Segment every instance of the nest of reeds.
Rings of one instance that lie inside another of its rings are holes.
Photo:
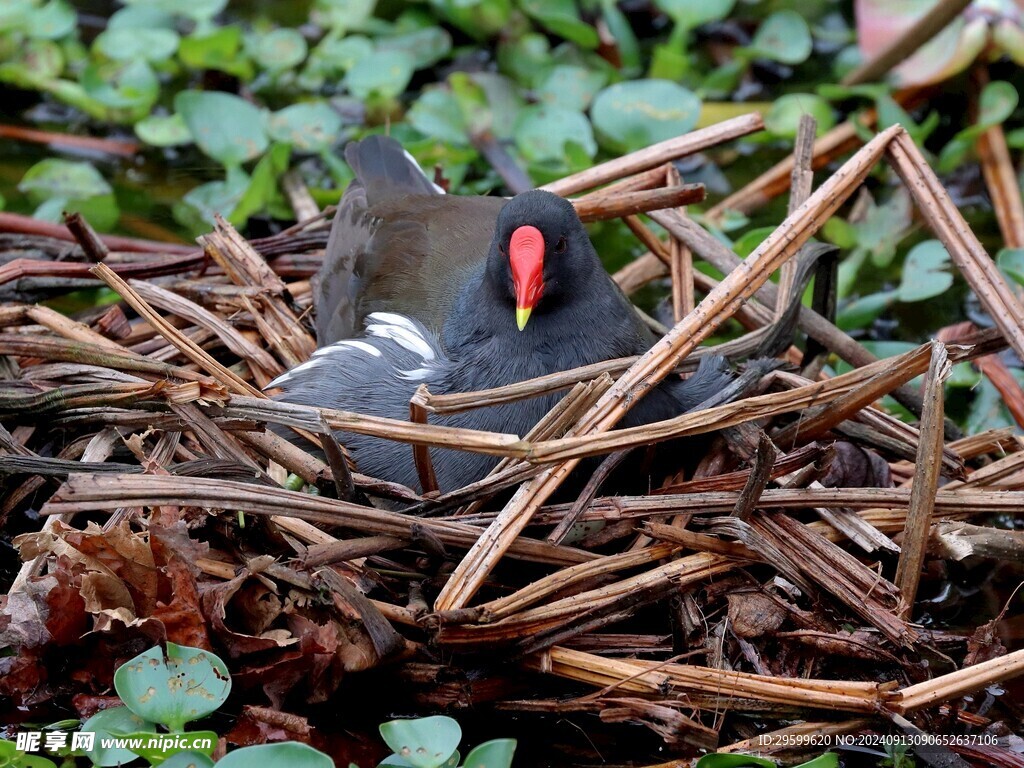
[[[207,647],[227,658],[244,702],[304,714],[302,707],[382,685],[390,691],[379,712],[474,708],[502,712],[597,713],[605,723],[641,723],[682,753],[718,749],[791,754],[799,734],[901,729],[940,734],[1014,725],[1020,709],[963,697],[1024,672],[1024,649],[1006,652],[991,621],[956,632],[916,624],[919,581],[937,564],[962,557],[1020,558],[1022,534],[975,524],[1024,510],[1024,451],[1008,429],[963,438],[944,420],[942,386],[953,362],[979,359],[1009,345],[1024,357],[1024,310],[904,130],[894,126],[877,135],[811,193],[811,174],[855,137],[847,125],[816,142],[805,125],[794,157],[753,184],[745,200],[777,194],[793,178],[789,217],[743,262],[677,206],[695,196],[674,174],[673,161],[762,128],[754,114],[671,140],[549,185],[552,192],[575,197],[582,218],[623,217],[650,252],[615,275],[627,293],[655,278],[671,275],[676,323],[646,355],[479,393],[416,393],[406,423],[272,401],[261,388],[313,352],[309,286],[326,242],[330,216],[315,215],[277,236],[248,242],[224,222],[199,240],[200,250],[98,236],[78,217],[41,235],[7,234],[1,284],[10,299],[0,309],[2,510],[23,561],[0,615],[0,643],[13,652],[0,660],[0,692],[30,713],[73,702],[85,714],[109,693],[111,670],[157,640]],[[825,287],[834,261],[808,241],[881,162],[890,164],[998,327],[987,331],[960,328],[899,357],[879,360],[832,323],[828,289],[807,308],[796,299],[812,274]],[[696,359],[698,345],[731,317],[743,323],[746,334],[716,349],[739,361],[768,352],[786,365],[752,365],[739,377],[733,401],[637,429],[612,429],[650,386]],[[602,497],[600,470],[574,503],[548,501],[579,460],[709,431],[718,436],[696,473],[637,497]],[[431,415],[554,391],[567,392],[558,407],[527,436],[481,433],[431,426]],[[362,432],[411,444],[426,494],[358,474],[333,433]],[[443,495],[431,490],[430,446],[485,452],[503,459],[487,479]],[[29,300],[101,284],[120,300],[70,318]],[[322,444],[326,462],[267,430],[269,424],[294,428]],[[1005,749],[964,743],[944,748],[989,765]],[[905,424],[874,405],[889,393],[918,416],[917,425]],[[824,359],[844,359],[854,370],[834,377],[820,372]],[[720,283],[693,269],[693,259],[705,259],[726,276]],[[669,235],[663,240],[635,214],[643,210]],[[275,723],[273,713],[254,705],[247,716]]]

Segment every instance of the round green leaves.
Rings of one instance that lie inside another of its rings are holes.
[[[594,100],[591,110],[592,121],[599,141],[611,151],[626,153],[682,134],[692,129],[697,123],[701,107],[700,99],[690,91],[675,83],[665,80],[648,79],[614,84],[601,91]]]

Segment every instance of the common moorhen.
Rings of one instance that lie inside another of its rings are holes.
[[[349,144],[344,155],[356,175],[340,201],[314,293],[319,347],[312,358],[271,383],[286,401],[400,419],[408,417],[410,398],[421,383],[437,394],[486,389],[647,350],[657,340],[604,269],[570,202],[550,193],[534,189],[511,198],[449,196],[429,181],[409,154],[393,138],[374,136]],[[706,358],[694,377],[666,381],[631,409],[622,423],[631,426],[673,417],[695,406],[725,385],[729,377],[720,358]],[[419,484],[409,445],[346,432],[339,436],[362,473],[417,488]],[[563,395],[559,393],[435,418],[431,423],[524,435]],[[497,461],[494,457],[446,449],[431,449],[434,469],[442,491],[456,489],[484,477]]]

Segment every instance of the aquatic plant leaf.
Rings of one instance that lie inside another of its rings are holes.
[[[146,733],[126,733],[125,738],[131,740],[137,740],[140,746],[132,750],[134,754],[148,761],[153,765],[162,765],[163,758],[172,752],[165,746],[159,744],[149,745]],[[211,756],[218,743],[218,733],[211,731],[188,731],[189,739],[206,739],[210,746],[205,750],[187,750],[191,752]]]
[[[180,114],[176,113],[172,115],[152,115],[136,123],[134,129],[137,136],[148,145],[160,147],[179,146],[192,143],[193,138],[186,123]]]
[[[295,104],[271,114],[268,120],[268,133],[275,141],[286,142],[296,149],[307,152],[320,152],[328,148],[338,139],[343,123],[340,115],[326,101],[314,101]]]
[[[800,64],[808,58],[812,50],[812,38],[806,22],[802,16],[794,11],[784,10],[773,13],[761,23],[748,48],[749,53],[757,57],[766,58],[786,64]]]
[[[220,92],[182,91],[177,94],[174,101],[176,111],[182,115],[198,147],[206,154],[226,166],[237,166],[262,154],[269,144],[266,126],[266,115],[264,111],[235,95]]]
[[[760,768],[776,768],[776,763],[770,759],[732,753],[716,753],[702,756],[696,763],[695,768],[743,768],[749,766]]]
[[[287,28],[279,28],[259,37],[254,46],[254,56],[258,64],[269,71],[278,71],[296,67],[304,61],[308,52],[308,47],[305,39],[298,30]]]
[[[364,29],[372,17],[376,6],[376,0],[316,0],[311,13],[311,20],[320,26],[328,28],[337,33],[342,34],[350,30]]]
[[[87,162],[48,158],[37,163],[27,170],[17,188],[36,203],[55,197],[82,199],[113,193],[110,185],[93,165]]]
[[[158,78],[147,62],[140,58],[125,62],[91,63],[83,71],[81,77],[81,85],[89,97],[110,108],[120,111],[119,118],[126,122],[134,122],[147,114],[158,99],[160,87]]]
[[[180,41],[178,52],[178,57],[187,68],[198,70],[215,70],[224,72],[246,80],[251,79],[254,73],[253,63],[242,51],[243,35],[240,27],[233,25],[226,25],[207,33],[196,32]]]
[[[168,642],[166,653],[158,646],[145,651],[119,667],[114,674],[114,684],[118,695],[134,713],[147,720],[164,724],[171,730],[181,730],[185,723],[204,717],[217,710],[227,698],[231,688],[231,679],[225,664],[212,652]]]
[[[582,112],[548,104],[539,104],[525,108],[517,119],[515,129],[515,140],[517,148],[530,163],[566,162],[568,154],[568,144],[573,143],[579,145],[591,159],[596,153],[597,149],[590,123]]]
[[[199,752],[190,751],[176,753],[160,764],[161,768],[213,768],[215,763],[210,757]]]
[[[519,4],[523,11],[550,32],[587,49],[596,48],[599,41],[596,29],[581,19],[575,0],[519,0]]]
[[[540,100],[567,108],[582,111],[587,109],[598,91],[605,85],[607,78],[604,72],[573,65],[558,65],[553,68],[536,91]]]
[[[450,33],[438,26],[432,26],[395,36],[379,38],[377,42],[377,49],[383,51],[404,52],[412,58],[414,68],[418,70],[435,64],[450,54],[452,47],[452,39]]]
[[[109,28],[98,35],[94,43],[94,49],[113,60],[123,60],[142,59],[152,62],[164,61],[174,55],[179,45],[180,39],[177,33],[171,30],[156,28],[147,29],[133,28]]]
[[[643,79],[634,81],[614,84],[602,90],[595,98],[591,110],[594,128],[601,143],[614,151],[626,153],[677,136],[690,130],[696,125],[701,109],[700,99],[690,91],[675,83],[663,80]]]
[[[997,265],[1002,272],[1010,278],[1020,284],[1024,286],[1024,249],[1020,248],[1004,248],[999,251],[996,258]]]
[[[839,764],[838,754],[833,752],[827,752],[819,756],[794,767],[797,768],[838,768]]]
[[[377,768],[413,768],[413,764],[398,754],[392,754],[379,763]],[[439,768],[458,768],[460,761],[460,754],[457,749]]]
[[[140,717],[125,706],[100,711],[88,719],[82,726],[82,732],[95,732],[93,749],[84,752],[94,764],[103,768],[125,764],[137,758],[129,749],[102,746],[104,740],[129,733],[137,732],[156,733],[156,724]]]
[[[517,743],[515,739],[497,739],[483,743],[472,749],[466,758],[462,768],[510,768]]]
[[[404,720],[394,720],[381,724],[379,728],[383,740],[395,753],[404,758],[415,768],[441,768],[455,751],[462,737],[461,727],[454,719],[444,716],[432,716],[423,718]]]
[[[344,82],[351,93],[358,98],[365,100],[374,96],[384,98],[394,98],[402,94],[408,85],[414,70],[414,59],[406,52],[387,52],[378,50],[357,61],[347,73]]]
[[[950,262],[950,255],[939,240],[929,240],[918,244],[908,253],[903,265],[901,284],[898,290],[899,299],[903,302],[914,302],[929,299],[944,293],[953,283],[953,275],[946,270]]]
[[[528,33],[515,40],[501,42],[498,47],[497,57],[500,71],[508,75],[525,88],[534,88],[540,85],[555,65],[550,49],[550,44],[546,36],[536,33]]]
[[[459,104],[450,90],[443,88],[432,88],[424,91],[412,106],[406,116],[411,125],[426,136],[450,143],[464,146],[469,145],[468,131],[459,109]]]
[[[124,0],[126,5],[143,5],[165,11],[179,16],[183,16],[196,22],[206,22],[224,10],[229,0],[189,0],[185,2],[178,0]]]
[[[838,327],[845,331],[867,328],[888,309],[896,303],[898,296],[898,291],[883,291],[858,298],[846,303],[838,310],[836,323]]]
[[[803,114],[809,114],[816,120],[816,135],[820,136],[835,125],[835,118],[831,105],[821,97],[810,94],[786,94],[775,101],[765,118],[766,128],[775,135],[787,138],[795,137]]]
[[[68,35],[75,30],[77,23],[77,14],[74,8],[64,0],[50,0],[40,8],[36,8],[31,11],[26,19],[25,30],[29,38],[38,39],[57,40]]]
[[[946,145],[940,154],[938,167],[941,172],[949,172],[959,165],[967,154],[974,146],[979,136],[988,128],[1002,123],[1012,114],[1018,103],[1019,95],[1013,85],[1004,81],[992,81],[985,86],[979,98],[979,115],[975,124],[958,132]]]
[[[304,743],[292,741],[243,747],[230,752],[215,763],[220,768],[252,768],[256,766],[286,766],[290,768],[334,768],[335,763],[328,755]]]
[[[629,21],[613,0],[603,0],[601,6],[602,19],[615,42],[619,60],[617,66],[624,77],[635,77],[640,74],[642,67],[640,45],[635,33]]]
[[[656,0],[655,5],[666,14],[672,18],[674,22],[685,30],[689,30],[701,25],[726,18],[735,5],[736,0]]]
[[[430,0],[431,5],[449,22],[476,40],[483,41],[500,32],[509,22],[512,11],[512,0]]]

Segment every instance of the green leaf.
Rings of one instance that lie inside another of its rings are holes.
[[[334,32],[342,34],[350,30],[363,29],[371,19],[376,5],[376,0],[316,0],[311,13],[311,20],[320,26],[329,28]]]
[[[0,82],[7,82],[26,89],[43,88],[45,83],[60,75],[65,65],[65,58],[60,45],[48,40],[30,40],[23,44],[11,59],[0,65]]]
[[[125,0],[126,5],[144,5],[188,18],[196,22],[208,21],[221,12],[227,6],[228,0],[188,0],[188,2],[181,2],[181,0]]]
[[[795,11],[783,10],[774,13],[761,23],[747,51],[755,56],[793,65],[802,63],[809,57],[812,50],[812,40],[810,31],[804,18]]]
[[[280,766],[290,768],[334,768],[334,761],[324,753],[300,742],[283,742],[242,747],[229,753],[216,762],[217,768],[251,768],[265,766]]]
[[[869,251],[874,265],[878,267],[887,267],[895,256],[897,244],[907,235],[911,226],[913,210],[909,194],[899,189],[881,206],[871,202],[862,221],[854,225],[857,232],[859,246]]]
[[[953,275],[945,271],[951,260],[945,247],[937,240],[929,240],[918,244],[908,253],[903,265],[902,278],[898,291],[900,302],[914,302],[929,299],[944,293],[953,283]]]
[[[926,140],[939,124],[940,118],[938,111],[931,112],[920,125],[888,94],[880,94],[875,101],[878,118],[877,128],[878,132],[896,124],[902,125],[917,145],[922,146]]]
[[[26,194],[33,202],[38,203],[53,197],[81,199],[112,193],[112,188],[91,163],[50,158],[40,161],[27,170],[18,186],[19,191]]]
[[[160,768],[213,768],[215,763],[210,757],[199,752],[190,751],[176,753],[160,764]]]
[[[856,299],[844,304],[837,314],[836,325],[844,331],[867,328],[884,312],[892,306],[897,300],[897,291],[883,291]]]
[[[325,100],[295,104],[272,114],[268,121],[268,131],[273,140],[290,144],[296,149],[307,152],[320,152],[332,146],[339,136],[342,126],[342,118]]]
[[[598,47],[599,39],[595,28],[581,19],[575,0],[519,0],[520,7],[528,15],[549,31],[584,48],[591,49]]]
[[[745,258],[750,255],[756,247],[760,245],[765,239],[769,235],[774,231],[774,227],[762,227],[755,228],[745,233],[734,242],[732,249],[740,258]]]
[[[429,137],[461,146],[469,146],[469,141],[467,127],[461,115],[458,102],[450,90],[436,87],[424,91],[412,106],[406,116],[410,124],[418,131]]]
[[[377,49],[381,51],[400,52],[408,54],[411,58],[415,69],[421,69],[432,66],[450,54],[452,47],[451,35],[445,30],[437,26],[432,26],[401,35],[379,38],[377,42]]]
[[[136,758],[135,754],[129,750],[120,748],[106,748],[102,746],[103,741],[112,737],[134,732],[156,733],[156,724],[146,720],[133,713],[126,707],[116,707],[96,713],[82,725],[82,732],[95,732],[93,748],[85,753],[95,765],[103,767],[122,765],[130,762]]]
[[[341,39],[329,36],[324,38],[314,49],[310,58],[312,62],[317,62],[325,71],[337,74],[344,73],[353,67],[357,62],[373,53],[375,44],[368,38],[360,35],[351,35]]]
[[[14,764],[14,768],[57,768],[55,763],[47,758],[39,756],[29,755],[22,755]]]
[[[178,52],[179,58],[186,67],[197,70],[217,70],[236,76],[244,80],[252,79],[253,73],[253,64],[241,51],[243,39],[241,28],[228,24],[209,33],[196,33],[181,40]]]
[[[656,0],[655,5],[666,14],[671,17],[676,24],[684,30],[690,30],[698,26],[726,18],[734,7],[736,0]]]
[[[269,71],[279,71],[296,67],[304,61],[308,52],[306,40],[297,30],[289,28],[278,28],[260,37],[255,47],[255,58],[258,64]]]
[[[39,39],[56,40],[67,36],[75,30],[77,25],[77,14],[73,7],[64,0],[51,0],[40,8],[34,9],[28,14],[25,31],[30,38]]]
[[[621,62],[620,71],[624,77],[635,77],[641,73],[641,53],[639,43],[629,21],[613,0],[602,0],[601,9],[603,20],[615,42]]]
[[[223,181],[208,182],[192,189],[173,207],[175,219],[194,232],[201,232],[209,228],[214,222],[214,213],[227,217],[237,206],[250,183],[250,177],[237,166],[228,168],[227,178]]]
[[[451,718],[443,716],[430,717],[405,720],[394,720],[379,725],[380,732],[386,744],[396,753],[410,762],[414,768],[438,768],[444,764],[456,749],[462,737],[461,726]]]
[[[254,169],[245,192],[241,196],[228,218],[235,226],[242,226],[248,218],[268,208],[278,194],[278,180],[287,170],[291,152],[289,144],[274,144],[258,163]]]
[[[581,66],[567,65],[558,65],[552,69],[537,90],[537,95],[540,100],[566,108],[582,111],[586,111],[598,90],[608,81],[606,75],[600,71],[591,70]]]
[[[968,434],[977,434],[990,429],[996,429],[1010,427],[1016,428],[1016,424],[1005,404],[1001,394],[986,376],[982,376],[978,385],[974,390],[966,421],[966,430]],[[1018,383],[1022,377],[1017,375]]]
[[[650,67],[648,73],[649,78],[677,81],[683,79],[690,70],[691,65],[690,58],[684,50],[675,42],[671,41],[656,45],[653,50]]]
[[[221,92],[183,91],[177,94],[174,101],[176,111],[182,115],[196,143],[203,152],[226,166],[237,166],[262,154],[269,144],[264,111],[237,96]]]
[[[827,752],[809,761],[802,763],[794,768],[838,768],[839,764],[838,753]]]
[[[540,104],[525,108],[517,119],[515,127],[515,140],[517,148],[530,163],[563,162],[567,161],[568,144],[578,144],[591,159],[597,151],[590,124],[582,113],[552,105]]]
[[[15,30],[23,30],[28,26],[31,16],[38,12],[36,0],[8,0],[4,3],[0,3],[0,33]],[[0,745],[5,744],[4,740],[0,740]],[[0,751],[0,757],[4,753]]]
[[[393,98],[402,94],[408,85],[414,70],[414,60],[408,53],[376,51],[357,61],[348,72],[345,78],[345,84],[353,95],[364,100],[374,96],[385,98]]]
[[[445,19],[476,40],[485,40],[505,29],[509,22],[512,12],[511,0],[430,0],[430,4],[440,12]]]
[[[153,765],[160,765],[165,757],[178,753],[173,747],[158,745],[149,746],[148,733],[142,732],[125,733],[124,738],[137,741],[140,746],[132,750],[134,754],[148,761]],[[196,752],[210,756],[216,747],[218,740],[218,734],[212,731],[188,731],[188,738],[195,740],[200,739],[208,741],[209,745],[205,752],[201,750],[181,750],[185,752]]]
[[[1012,114],[1018,103],[1019,97],[1013,85],[1004,81],[994,81],[985,86],[979,100],[979,116],[976,124],[960,131],[947,144],[940,154],[938,167],[941,172],[949,172],[961,164],[965,156],[974,146],[979,136],[987,129],[1002,123]]]
[[[644,79],[611,85],[600,92],[595,99],[591,111],[595,131],[603,144],[617,152],[630,152],[679,135],[692,129],[697,123],[701,106],[700,101],[692,92],[670,81]]]
[[[166,115],[168,116],[152,115],[136,123],[134,129],[137,136],[143,141],[151,146],[164,147],[185,145],[193,142],[193,138],[184,120],[180,114]]]
[[[835,120],[831,105],[820,97],[809,94],[787,94],[776,100],[765,118],[766,129],[778,136],[792,138],[796,136],[800,120],[804,114],[810,114],[816,121],[816,135],[820,136],[834,126]]]
[[[1006,276],[1024,286],[1024,249],[1017,248],[1013,249],[1009,248],[1004,248],[999,251],[996,258],[996,263],[999,268]]]
[[[180,39],[176,32],[166,29],[154,28],[150,29],[128,28],[109,28],[96,37],[93,48],[112,60],[124,60],[141,59],[152,62],[158,62],[166,60],[173,56],[179,45]]]
[[[499,44],[497,56],[500,71],[508,75],[526,88],[536,88],[545,78],[554,65],[548,40],[543,34],[529,33],[509,42],[504,41]]]
[[[769,759],[731,753],[716,753],[702,756],[696,763],[695,768],[741,768],[747,766],[753,766],[759,768],[776,768],[776,763]]]
[[[413,768],[413,764],[408,760],[397,754],[392,754],[379,763],[377,768]],[[439,768],[458,768],[460,761],[460,754],[457,749]]]
[[[217,710],[227,698],[231,687],[231,679],[225,664],[212,652],[168,642],[166,653],[158,646],[144,652],[118,668],[114,675],[115,688],[119,696],[134,713],[147,720],[164,724],[172,731],[181,730],[185,723],[204,717]]]
[[[175,31],[176,27],[175,18],[172,14],[158,8],[145,5],[130,5],[112,14],[106,26],[106,30],[137,29],[159,29]]]
[[[463,768],[510,768],[517,743],[515,739],[497,739],[483,743],[471,750],[464,761]]]
[[[81,84],[87,95],[104,105],[117,111],[119,119],[125,122],[133,122],[147,115],[159,96],[159,82],[156,75],[146,61],[139,59],[126,62],[111,62],[104,64],[89,64],[81,74]]]

